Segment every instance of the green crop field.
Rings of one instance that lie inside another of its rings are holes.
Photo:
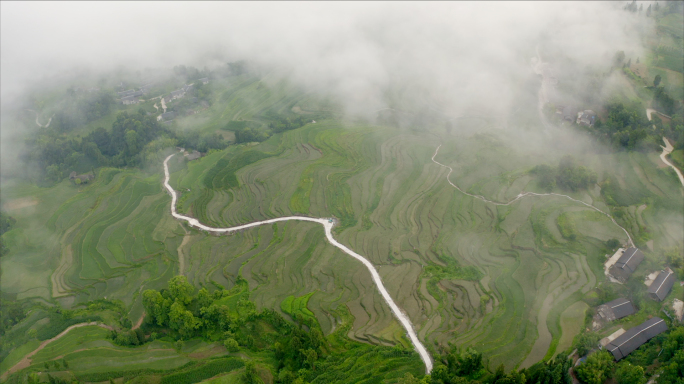
[[[463,194],[446,182],[448,170],[430,161],[437,147],[441,144],[436,160],[453,168],[450,180],[466,192],[505,203],[524,191],[543,192],[529,171],[538,164],[557,164],[563,154],[570,154],[599,175],[598,185],[586,190],[566,193],[613,215],[642,249],[652,245],[653,253],[681,244],[682,212],[681,186],[669,169],[659,168],[656,153],[610,153],[566,147],[557,138],[521,149],[513,133],[495,129],[479,134],[483,119],[454,119],[454,133],[433,125],[416,130],[331,118],[273,135],[265,142],[233,145],[189,162],[179,155],[171,161],[171,184],[179,193],[178,210],[199,219],[203,224],[225,227],[289,215],[337,218],[334,237],[375,264],[390,294],[411,320],[428,349],[435,353],[451,344],[484,352],[489,366],[523,367],[568,348],[586,309],[581,299],[605,279],[602,266],[609,251],[604,242],[614,238],[627,245],[628,238],[607,216],[559,196],[529,196],[509,205],[495,205]],[[67,180],[48,188],[17,184],[3,189],[2,203],[18,224],[2,238],[13,252],[2,258],[2,293],[70,309],[99,298],[122,301],[131,324],[142,316],[142,291],[163,288],[172,276],[183,273],[195,287],[235,289],[220,302],[235,311],[242,297],[254,301],[259,309],[272,309],[288,317],[315,318],[326,336],[350,319],[349,339],[384,346],[400,344],[410,348],[406,335],[379,294],[366,267],[327,242],[321,225],[303,222],[282,222],[224,235],[206,234],[170,217],[170,197],[162,188],[162,163],[144,170],[100,168],[93,183],[76,187]],[[102,327],[84,327],[53,343],[32,357],[33,366],[66,355],[76,376],[114,371],[179,369],[192,360],[161,340],[135,348],[112,345]],[[184,122],[212,132],[239,118],[259,123],[264,111],[315,110],[316,104],[284,83],[269,86],[260,81],[243,77],[230,80],[205,117],[190,117]],[[381,355],[369,350],[367,360],[351,353],[341,365],[365,373]],[[15,362],[31,348],[18,346],[6,360]],[[236,374],[230,372],[210,382],[232,382]],[[599,186],[610,178],[612,185],[603,192]],[[607,206],[606,195],[616,204]],[[239,275],[247,281],[237,286]]]

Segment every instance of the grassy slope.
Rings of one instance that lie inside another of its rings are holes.
[[[376,264],[391,294],[410,317],[429,347],[455,342],[487,353],[491,367],[503,363],[508,367],[519,365],[531,351],[538,359],[553,351],[564,330],[562,313],[603,278],[601,267],[605,251],[601,242],[614,237],[624,242],[626,237],[605,219],[560,198],[530,198],[506,207],[496,207],[462,195],[446,183],[446,171],[429,160],[438,144],[443,144],[438,160],[455,168],[451,179],[467,191],[500,200],[512,199],[522,190],[535,190],[536,184],[524,171],[542,162],[555,162],[554,148],[523,153],[508,145],[506,136],[448,134],[436,128],[433,134],[328,120],[276,135],[262,144],[234,146],[190,163],[173,165],[172,185],[183,192],[181,209],[213,225],[232,225],[292,214],[306,214],[319,217],[335,216],[341,221],[337,238]],[[212,281],[230,287],[240,271],[249,282],[250,296],[259,306],[279,310],[288,297],[309,297],[305,308],[315,316],[327,334],[334,330],[348,309],[353,316],[352,339],[381,344],[408,343],[362,265],[326,243],[319,225],[293,222],[261,227],[230,236],[212,236],[182,227],[168,216],[169,197],[161,190],[161,174],[103,169],[94,183],[79,189],[65,182],[49,189],[20,186],[3,190],[3,200],[35,196],[40,204],[11,212],[18,220],[18,228],[5,235],[13,253],[3,259],[3,292],[52,300],[52,281],[60,282],[62,306],[104,296],[125,301],[134,322],[140,313],[139,291],[148,288],[160,288],[178,269],[178,249],[187,230],[191,238],[184,244],[185,273],[198,287]],[[621,183],[629,204],[620,220],[641,244],[651,238],[658,250],[677,243],[682,220],[678,186],[667,172],[656,168],[656,157],[637,153],[612,155],[581,154],[582,160],[602,175],[608,171]],[[228,117],[256,118],[265,108],[288,109],[302,97],[279,85],[273,88],[242,78],[235,87],[221,95],[204,130],[220,126]],[[421,267],[428,264],[442,265],[446,259],[478,269],[484,277],[478,282],[449,277],[430,287]],[[224,158],[229,163],[249,150],[270,155],[233,171],[239,185],[216,183],[210,171]],[[567,240],[558,226],[558,217],[572,218],[578,240]],[[598,190],[574,195],[605,209]],[[59,269],[69,246],[73,253],[68,268]],[[25,235],[31,231],[46,234],[38,237]],[[641,204],[655,201],[644,210],[637,209]],[[43,278],[23,279],[29,274]]]

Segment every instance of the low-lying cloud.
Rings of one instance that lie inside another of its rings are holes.
[[[135,69],[172,66],[182,64],[204,67],[244,59],[283,73],[305,87],[337,96],[351,113],[367,113],[387,106],[387,89],[409,89],[411,97],[431,100],[454,112],[479,105],[502,110],[510,104],[517,78],[530,72],[529,60],[539,42],[550,44],[580,65],[608,65],[617,49],[641,56],[638,24],[647,22],[637,14],[622,11],[619,4],[604,2],[565,2],[333,3],[304,3],[134,2],[78,2],[74,3],[2,2],[2,103],[13,98],[29,84],[76,67],[93,70],[110,70],[122,65]]]

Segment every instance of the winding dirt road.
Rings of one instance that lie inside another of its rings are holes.
[[[0,376],[0,380],[4,381],[11,374],[22,369],[29,367],[31,363],[31,358],[37,353],[43,349],[48,345],[64,336],[68,333],[73,329],[81,327],[94,325],[99,326],[108,330],[113,330],[113,328],[103,324],[96,322],[91,322],[87,323],[81,323],[70,326],[58,335],[53,338],[43,341],[36,349],[25,356],[16,364],[7,371]]]
[[[663,140],[666,145],[662,146],[663,150],[660,156],[660,158],[663,162],[669,166],[674,169],[683,187],[684,187],[684,176],[680,170],[670,162],[667,160],[666,156],[671,153],[674,148],[667,138],[663,136]]]
[[[227,233],[268,224],[285,221],[305,221],[317,223],[323,225],[327,239],[331,244],[362,263],[369,271],[377,288],[402,326],[406,329],[408,335],[416,350],[424,362],[428,374],[431,372],[433,365],[431,357],[419,339],[409,319],[396,304],[384,286],[379,274],[375,268],[367,259],[351,250],[344,245],[336,241],[333,237],[331,231],[334,225],[333,219],[319,218],[314,218],[302,216],[291,216],[265,220],[228,228],[216,228],[207,226],[200,223],[197,219],[177,213],[176,208],[177,196],[176,192],[169,184],[170,175],[168,165],[168,161],[176,154],[172,154],[165,159],[163,164],[165,177],[163,185],[172,196],[171,213],[174,218],[188,222],[190,226],[207,231],[217,233]]]
[[[635,247],[632,239],[626,229],[619,225],[611,215],[599,209],[592,205],[585,202],[566,195],[554,193],[541,193],[527,192],[518,194],[517,197],[506,203],[489,200],[480,195],[475,195],[464,191],[451,181],[449,177],[453,171],[452,168],[437,161],[435,159],[441,146],[440,143],[432,157],[433,162],[441,166],[449,169],[449,173],[447,175],[447,179],[448,183],[459,191],[464,194],[491,204],[503,206],[509,205],[527,196],[551,196],[562,197],[584,205],[606,216],[617,226],[622,229],[628,238],[631,246]]]
[[[39,116],[38,112],[34,110],[28,109],[25,110],[33,112],[36,116],[36,118],[35,122],[38,126],[42,128],[43,127],[47,128],[50,124],[53,116],[51,116],[45,126],[41,125],[38,120]]]
[[[675,171],[683,187],[684,187],[684,176],[680,170],[670,162],[667,160],[666,156],[670,154],[674,149],[672,145],[666,137],[662,137],[665,144],[665,146],[661,146],[663,150],[660,156],[661,160]],[[651,121],[652,119],[652,114],[654,113],[662,115],[665,117],[670,118],[669,116],[661,114],[661,113],[651,108],[647,108],[646,111],[648,120]],[[656,125],[653,125],[654,130]]]

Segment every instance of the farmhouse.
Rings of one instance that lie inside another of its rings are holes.
[[[128,96],[121,98],[122,104],[126,105],[137,104],[139,101],[138,97],[134,96],[130,95],[132,96]]]
[[[595,112],[591,110],[584,110],[586,111],[579,112],[577,118],[576,123],[580,125],[590,126],[590,127],[594,125],[595,120],[596,116]]]
[[[169,112],[163,113],[157,117],[157,121],[170,121],[174,119],[175,117],[175,112],[171,111]]]
[[[180,90],[173,91],[169,94],[169,98],[168,96],[169,101],[181,98],[185,95],[185,91],[182,89],[178,89]]]
[[[148,93],[152,86],[152,85],[153,84],[149,83],[141,86],[140,91],[144,94]]]
[[[121,98],[128,96],[130,96],[136,91],[132,89],[124,91],[118,92],[117,91],[117,95]]]
[[[185,157],[190,161],[195,160],[203,156],[202,155],[199,151],[194,150],[190,153],[187,153],[186,151]]]
[[[206,76],[205,78],[198,79],[198,81],[202,82],[204,84],[208,84],[209,80]]]
[[[629,248],[624,251],[622,255],[614,265],[610,267],[609,274],[621,283],[625,283],[643,260],[644,258],[644,254],[636,248]]]
[[[598,315],[605,321],[611,321],[619,319],[630,315],[635,313],[636,311],[631,301],[623,298],[619,298],[599,306],[597,310]]]
[[[77,175],[75,171],[72,171],[70,175],[69,179],[75,183],[78,178],[79,182],[84,184],[89,182],[89,181],[94,179],[96,177],[92,174],[87,174]]]
[[[668,329],[666,324],[661,318],[655,317],[635,327],[631,328],[608,344],[606,348],[609,352],[613,354],[614,358],[618,361],[627,356],[627,355],[652,338]]]
[[[562,117],[563,120],[571,122],[575,120],[575,109],[569,106],[567,106],[563,108]]]
[[[675,281],[675,277],[674,272],[669,268],[665,268],[667,269],[661,271],[653,282],[649,287],[647,291],[650,298],[657,301],[663,301],[670,291]]]

